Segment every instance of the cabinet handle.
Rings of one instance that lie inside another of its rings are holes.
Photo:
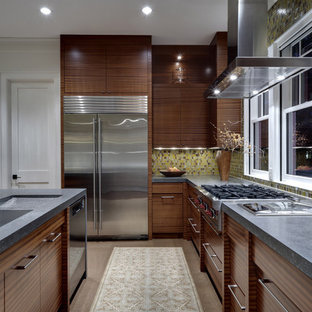
[[[207,247],[206,246],[210,247],[213,250],[210,244],[208,243],[204,243],[202,244],[206,252],[214,265],[218,272],[222,272],[222,269],[219,268],[215,262],[213,258],[217,257],[217,255],[215,254],[210,254]]]
[[[174,196],[161,196],[161,199],[173,199],[176,197]]]
[[[188,199],[193,206],[197,209],[199,208],[195,205],[195,204],[190,197]]]
[[[245,306],[241,305],[241,304],[237,297],[233,291],[232,288],[238,288],[238,285],[228,285],[228,287],[232,295],[238,304],[241,310],[245,310],[246,308]]]
[[[289,312],[288,311],[286,308],[278,299],[266,285],[266,283],[273,283],[273,282],[267,279],[260,279],[259,277],[258,281],[263,287],[275,300],[285,312]]]
[[[26,267],[29,267],[35,260],[36,259],[38,258],[38,255],[31,255],[24,257],[26,259],[30,259],[30,261],[26,264],[23,266],[16,265],[13,267],[12,268],[12,269],[17,270],[24,270],[28,268]]]
[[[54,236],[54,238],[47,238],[42,241],[52,243],[55,242],[60,236],[61,238],[62,233],[51,233],[50,236]]]
[[[197,230],[196,227],[197,224],[193,224],[192,221],[193,219],[192,218],[188,218],[188,220],[193,229],[195,233],[199,234],[201,232]]]
[[[213,225],[209,223],[211,222],[209,222],[206,220],[205,219],[206,222],[209,226],[214,232],[216,235],[220,236],[220,233],[218,232],[217,231],[213,226]]]

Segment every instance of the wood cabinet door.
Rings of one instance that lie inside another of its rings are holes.
[[[80,40],[65,42],[63,49],[64,57],[63,55],[64,65],[64,93],[104,93],[107,91],[106,80],[107,73],[106,68],[106,46],[99,39],[85,39],[81,38]]]
[[[41,246],[41,311],[57,312],[61,304],[62,298],[62,259],[61,236],[61,227],[55,231],[49,234],[44,240]]]
[[[148,93],[148,48],[144,45],[133,46],[129,45],[114,45],[110,46],[107,46],[107,85],[107,93]]]
[[[18,261],[9,269],[5,271],[5,312],[35,312],[40,311],[40,252],[39,248],[37,248]]]
[[[154,86],[153,89],[153,147],[181,147],[181,120],[180,97],[180,92],[179,88],[174,87],[170,86]]]
[[[1,273],[0,276],[0,312],[4,312],[5,311],[4,309],[5,305],[4,298],[4,273]]]
[[[214,135],[212,131],[212,125],[210,124],[212,107],[208,101],[203,96],[205,89],[204,87],[191,87],[185,87],[180,89],[181,115],[181,145],[188,147],[203,147],[212,146]]]

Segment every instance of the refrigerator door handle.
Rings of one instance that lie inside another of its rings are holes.
[[[96,229],[96,163],[97,159],[96,154],[96,121],[94,117],[93,120],[93,226],[95,231]]]
[[[101,120],[102,119],[98,118],[98,155],[99,153],[98,159],[98,163],[99,181],[98,185],[99,187],[99,227],[100,232],[102,229],[102,222],[101,203],[102,199],[101,188],[101,183],[102,165],[102,158],[101,137]]]

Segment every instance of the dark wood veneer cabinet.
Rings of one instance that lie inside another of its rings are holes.
[[[153,204],[153,218],[153,236],[155,237],[159,236],[164,237],[172,235],[182,236],[183,232],[183,192],[182,183],[153,183],[153,194],[152,198]]]
[[[0,255],[0,311],[11,312],[46,312],[69,311],[68,284],[68,235],[68,214],[64,212],[47,222],[24,239],[17,243]]]
[[[115,36],[61,35],[61,49],[63,81],[64,94],[95,94],[99,95],[138,94],[147,94],[149,90],[151,53],[151,36]]]
[[[233,311],[264,312],[283,312],[287,311],[292,312],[310,312],[312,305],[312,279],[306,275],[282,257],[226,214],[224,214],[224,275],[223,312]]]

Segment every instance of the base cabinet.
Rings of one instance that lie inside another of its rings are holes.
[[[66,211],[46,223],[32,233],[24,239],[17,243],[0,255],[0,312],[47,312],[69,311],[68,291],[62,291],[67,288],[63,286],[68,283],[68,273],[67,269],[68,257],[68,245],[67,241],[68,223],[68,212]]]

